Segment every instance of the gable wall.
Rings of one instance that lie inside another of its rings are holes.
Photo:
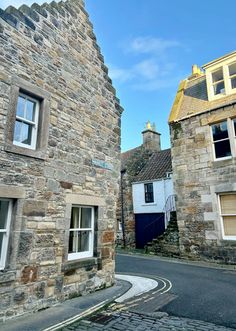
[[[71,0],[59,4],[24,6],[27,16],[13,8],[10,17],[6,12],[0,11],[0,38],[1,42],[0,65],[0,166],[0,196],[14,199],[14,208],[6,267],[0,274],[0,308],[2,317],[23,313],[27,310],[37,310],[51,305],[74,295],[80,295],[98,288],[112,285],[114,281],[114,258],[115,216],[120,164],[120,124],[121,108],[103,62],[103,59],[82,1]],[[8,147],[9,118],[13,110],[12,100],[14,89],[22,84],[47,95],[49,114],[48,122],[41,133],[43,137],[49,132],[48,139],[45,138],[43,152],[37,157],[33,157],[26,151],[19,153]],[[75,204],[88,204],[96,207],[96,219],[94,248],[94,260],[68,262],[67,257],[71,206]],[[110,166],[106,170],[104,164]]]

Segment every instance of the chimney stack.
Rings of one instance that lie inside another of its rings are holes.
[[[144,131],[142,132],[143,136],[143,145],[145,149],[153,151],[159,151],[161,150],[160,139],[161,134],[156,131],[156,128],[154,122],[151,126],[151,124],[149,120],[146,124],[146,127]]]

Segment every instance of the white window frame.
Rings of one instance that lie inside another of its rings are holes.
[[[236,118],[228,118],[219,122],[213,123],[210,125],[211,137],[212,147],[213,153],[213,157],[214,161],[225,160],[230,159],[234,157],[236,157],[236,132],[234,132],[234,128],[233,121],[236,120]],[[229,137],[222,140],[214,141],[213,138],[212,126],[223,122],[226,122],[227,124],[228,136]],[[222,157],[220,158],[216,158],[215,147],[215,143],[219,141],[223,141],[224,140],[229,140],[230,144],[231,154],[231,156]]]
[[[229,74],[229,66],[235,63],[236,63],[236,59],[232,60],[231,58],[230,60],[223,62],[225,63],[217,64],[215,65],[210,68],[206,69],[206,75],[207,85],[208,97],[209,101],[218,99],[231,94],[236,93],[236,88],[232,88],[231,85],[231,78]],[[214,93],[214,85],[213,81],[212,76],[213,73],[220,69],[221,68],[222,68],[223,74],[224,88],[224,92],[216,95]]]
[[[23,97],[23,98],[32,102],[35,103],[35,108],[34,121],[31,121],[23,117],[17,116],[17,109],[16,112],[15,124],[17,120],[18,120],[31,126],[32,126],[32,131],[31,144],[25,144],[14,140],[14,132],[13,135],[13,144],[18,146],[26,148],[35,150],[36,149],[37,139],[38,126],[39,116],[39,110],[40,104],[39,100],[36,99],[31,97],[28,95],[23,93],[19,93],[17,101],[17,106],[18,104],[19,97]]]
[[[72,205],[71,212],[71,216],[72,214],[72,209],[75,208],[87,208],[91,209],[91,227],[89,228],[77,228],[69,229],[69,232],[76,231],[81,231],[79,232],[85,231],[89,231],[89,251],[70,253],[68,251],[68,259],[69,261],[78,259],[85,258],[93,257],[94,245],[94,225],[95,211],[94,206],[80,205]],[[68,242],[68,249],[69,247],[69,240]]]
[[[8,248],[10,232],[10,227],[12,215],[13,201],[10,199],[0,198],[0,201],[7,201],[9,202],[8,209],[6,224],[6,225],[5,229],[0,229],[0,233],[3,233],[3,238],[1,250],[0,259],[0,270],[3,270],[5,267],[6,260]]]
[[[224,227],[224,223],[223,218],[225,216],[236,216],[236,214],[222,214],[221,204],[220,200],[220,196],[225,195],[236,194],[236,192],[228,192],[230,193],[225,194],[227,193],[219,193],[218,196],[218,203],[220,215],[220,222],[222,237],[225,240],[236,240],[236,236],[232,235],[233,236],[227,235],[225,235]]]

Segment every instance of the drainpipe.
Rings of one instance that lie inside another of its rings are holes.
[[[121,220],[122,228],[123,244],[124,248],[126,248],[126,243],[125,228],[124,211],[124,197],[123,188],[124,190],[123,183],[123,177],[126,171],[127,170],[121,170]]]

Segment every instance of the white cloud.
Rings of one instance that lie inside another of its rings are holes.
[[[123,43],[122,47],[125,52],[125,56],[129,56],[134,63],[131,67],[125,69],[116,67],[111,69],[110,74],[115,83],[125,84],[131,88],[136,90],[151,91],[167,88],[177,85],[181,76],[174,61],[169,59],[176,58],[176,49],[184,46],[181,43],[175,40],[170,40],[149,36],[145,36],[143,37],[138,37],[128,41],[126,39],[126,45]]]
[[[109,67],[109,75],[115,83],[124,85],[125,84],[131,88],[136,90],[151,91],[167,88],[171,86],[176,86],[180,79],[175,72],[176,66],[173,62],[162,63],[158,58],[150,58],[139,62],[135,64],[129,68],[121,68],[115,67],[111,65],[107,67]]]
[[[167,50],[168,49],[176,47],[180,47],[181,45],[178,41],[172,40],[167,40],[159,38],[152,37],[146,36],[148,37],[138,37],[134,39],[129,43],[129,47],[125,49],[133,52],[141,54],[161,54]]]
[[[129,70],[120,68],[116,68],[111,65],[107,67],[109,67],[109,76],[114,80],[116,80],[122,83],[127,82],[127,81],[132,79],[134,76],[132,72],[132,70]]]
[[[150,79],[154,79],[160,72],[159,66],[155,60],[151,59],[147,59],[145,60],[140,62],[134,66],[134,69],[133,69],[136,74],[136,75],[140,75],[149,80]]]
[[[154,91],[171,87],[177,87],[180,81],[181,77],[176,77],[168,77],[159,79],[159,78],[154,79],[154,80],[143,82],[134,83],[131,87],[135,90],[142,91]]]

